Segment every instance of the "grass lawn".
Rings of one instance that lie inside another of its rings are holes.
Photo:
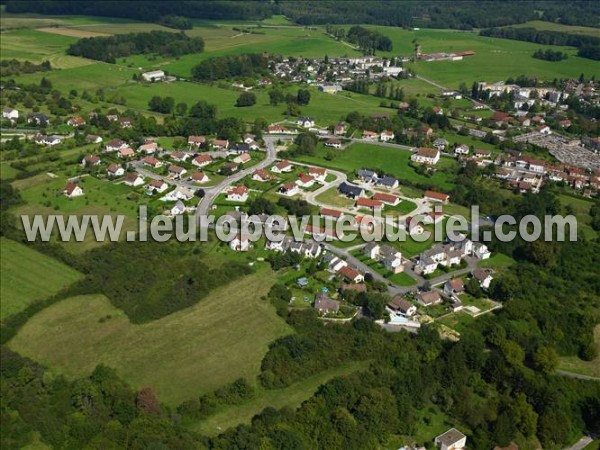
[[[397,177],[401,183],[405,181],[430,184],[443,191],[450,191],[453,187],[454,174],[458,164],[454,158],[442,158],[436,166],[436,172],[430,177],[417,174],[413,168],[409,166],[411,152],[372,144],[354,143],[342,151],[338,152],[336,158],[330,161],[325,159],[326,151],[323,147],[318,147],[315,156],[301,156],[297,158],[303,162],[345,171],[350,175],[350,179],[354,178],[356,169],[365,168],[379,169]]]
[[[501,271],[506,269],[517,262],[509,256],[499,253],[494,253],[489,259],[483,260],[478,263],[479,267],[485,268],[489,268],[497,271]]]
[[[57,371],[71,377],[88,375],[99,362],[114,367],[121,376],[135,387],[153,386],[162,402],[175,406],[184,400],[207,392],[243,376],[253,383],[260,370],[260,364],[270,342],[291,331],[270,305],[261,298],[275,281],[275,274],[264,266],[255,273],[216,290],[196,305],[145,325],[132,325],[121,310],[115,308],[106,297],[99,295],[82,296],[66,299],[44,310],[32,318],[9,343],[10,347],[22,354],[39,361]]]
[[[450,314],[436,321],[438,323],[444,325],[461,333],[465,331],[470,325],[472,321],[477,320],[470,315],[470,314],[465,311],[460,311],[455,313]]]
[[[0,241],[0,282],[0,297],[1,301],[0,318],[4,318],[10,315],[21,311],[34,301],[48,298],[80,279],[84,276],[72,268],[50,257],[36,251],[23,244],[4,238]]]
[[[301,381],[283,389],[267,390],[260,387],[254,398],[240,405],[226,407],[204,421],[193,425],[189,428],[204,435],[215,435],[222,432],[228,428],[244,423],[249,424],[253,416],[259,413],[265,408],[270,406],[279,409],[286,406],[296,408],[304,401],[311,397],[321,385],[336,377],[342,376],[366,368],[368,364],[364,362],[351,362],[306,378]]]
[[[584,375],[600,378],[600,356],[597,356],[593,361],[586,361],[582,360],[576,356],[565,356],[559,358],[559,369]],[[600,350],[600,325],[597,325],[594,330],[594,339],[599,350]]]
[[[389,281],[390,281],[394,284],[400,286],[413,286],[417,283],[416,280],[411,277],[407,274],[403,272],[400,273],[396,274],[395,274],[389,277]]]
[[[0,179],[3,180],[12,179],[20,172],[19,170],[12,167],[7,163],[1,163],[0,166]]]
[[[570,206],[577,220],[578,235],[583,234],[588,238],[593,239],[598,233],[591,228],[591,218],[589,214],[590,210],[594,203],[593,200],[583,198],[566,194],[558,195],[562,206]]]
[[[319,195],[314,199],[318,202],[328,206],[345,208],[354,206],[354,200],[348,198],[342,195],[340,195],[336,187],[332,187]]]

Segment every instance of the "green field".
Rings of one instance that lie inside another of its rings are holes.
[[[592,60],[577,57],[575,47],[547,46],[526,42],[478,36],[477,32],[430,29],[410,30],[379,26],[370,26],[389,37],[393,42],[393,52],[380,54],[390,56],[399,54],[410,55],[414,54],[414,38],[420,44],[423,53],[465,51],[470,50],[476,52],[474,56],[467,57],[460,61],[446,61],[420,62],[409,64],[418,75],[435,81],[447,87],[456,89],[462,81],[466,82],[469,87],[473,81],[499,81],[522,74],[536,77],[543,80],[552,80],[556,78],[577,78],[582,72],[589,76],[600,74],[597,63]],[[533,52],[540,48],[549,48],[562,51],[569,55],[569,59],[559,62],[551,62],[536,59],[532,57]]]
[[[285,407],[297,408],[304,401],[311,397],[321,385],[336,377],[345,375],[366,368],[368,364],[364,362],[344,363],[337,367],[306,378],[301,381],[283,389],[266,390],[260,387],[254,398],[240,405],[228,406],[207,419],[192,426],[190,428],[205,435],[215,435],[228,428],[244,423],[249,424],[253,416],[259,413],[268,406],[278,409]]]
[[[296,158],[302,162],[318,165],[347,172],[351,181],[354,177],[355,171],[361,168],[368,168],[379,169],[397,177],[401,182],[406,181],[414,183],[423,183],[433,185],[444,191],[450,191],[453,187],[453,173],[456,169],[457,163],[455,159],[447,158],[442,158],[436,166],[436,172],[430,177],[417,174],[409,165],[411,152],[403,150],[380,146],[374,144],[354,143],[344,150],[337,152],[336,157],[330,161],[325,159],[326,151],[323,147],[318,148],[315,156],[303,156]]]
[[[0,282],[0,318],[4,319],[10,315],[21,311],[34,301],[45,299],[55,294],[83,277],[79,272],[52,258],[38,252],[24,245],[2,237],[0,241]]]
[[[582,26],[564,25],[562,24],[544,21],[530,21],[525,23],[509,26],[513,28],[527,28],[531,27],[540,30],[557,31],[572,34],[579,34],[600,37],[600,29],[596,28]]]
[[[600,356],[596,356],[595,360],[589,361],[585,361],[575,356],[565,356],[559,358],[559,369],[578,374],[595,377],[600,379]],[[600,353],[600,325],[597,325],[594,330],[594,339]]]
[[[122,311],[114,307],[106,297],[99,295],[82,296],[66,299],[44,310],[32,318],[9,343],[10,347],[22,354],[44,363],[53,369],[72,377],[88,375],[100,362],[116,369],[119,374],[136,388],[152,386],[164,403],[175,405],[186,399],[208,392],[240,377],[245,377],[253,383],[260,370],[260,363],[269,343],[278,337],[289,333],[290,329],[267,302],[260,299],[275,281],[275,275],[264,267],[255,274],[245,277],[213,292],[197,305],[144,325],[132,325]]]

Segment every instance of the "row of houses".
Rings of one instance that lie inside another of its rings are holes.
[[[489,259],[491,253],[485,244],[472,241],[463,236],[461,240],[435,244],[433,247],[423,252],[419,256],[415,268],[415,272],[425,275],[435,272],[439,265],[446,267],[450,267],[459,265],[465,256],[475,257],[481,260]]]

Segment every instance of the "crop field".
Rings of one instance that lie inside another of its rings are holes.
[[[88,30],[69,27],[44,27],[42,28],[37,28],[37,31],[66,36],[78,38],[82,38],[98,36],[109,36],[105,33],[96,32]]]
[[[457,163],[454,159],[442,158],[436,166],[436,172],[430,177],[418,174],[409,165],[411,152],[372,144],[354,143],[345,149],[338,152],[335,158],[329,161],[324,158],[325,150],[319,146],[316,156],[302,156],[296,159],[306,163],[321,165],[327,167],[344,171],[352,175],[360,168],[366,168],[379,169],[397,177],[401,181],[407,181],[417,183],[428,183],[447,191],[451,190],[453,186],[453,176],[443,169],[448,168],[455,168]]]
[[[135,387],[152,386],[163,402],[172,405],[207,392],[241,377],[246,377],[252,384],[259,372],[260,363],[269,343],[281,336],[289,333],[290,329],[267,302],[261,299],[275,281],[275,275],[264,266],[255,273],[216,290],[196,305],[145,325],[132,325],[121,310],[115,308],[105,296],[97,295],[75,297],[64,300],[44,310],[32,318],[10,342],[9,346],[20,353],[46,364],[53,369],[72,377],[88,375],[99,362],[114,367],[121,376]]]
[[[0,244],[2,256],[0,260],[1,264],[0,277],[0,318],[5,318],[24,309],[34,301],[45,299],[55,294],[83,277],[79,272],[52,258],[38,252],[20,243],[1,237]]]

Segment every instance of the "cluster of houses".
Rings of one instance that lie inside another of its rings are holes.
[[[478,242],[474,242],[462,235],[462,239],[457,241],[451,241],[447,243],[439,243],[421,253],[418,257],[415,267],[416,272],[423,275],[428,275],[434,273],[439,266],[450,267],[459,265],[464,257],[474,257],[481,260],[489,259],[491,253],[485,244]]]
[[[368,130],[363,130],[362,134],[362,138],[364,141],[371,142],[375,141],[388,142],[395,140],[395,135],[393,131],[389,130],[383,130],[378,133],[374,131]]]
[[[409,59],[400,57],[384,58],[373,56],[363,56],[365,57],[319,58],[284,58],[280,60],[271,61],[270,65],[273,76],[288,81],[318,85],[322,92],[334,94],[342,90],[345,83],[349,83],[357,79],[375,79],[383,77],[399,77],[404,71],[401,63]]]

